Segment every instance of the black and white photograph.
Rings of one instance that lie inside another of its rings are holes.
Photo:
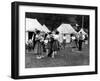
[[[13,2],[12,5],[12,58],[11,62],[12,66],[11,77],[15,79],[34,78],[50,77],[61,76],[81,75],[92,74],[97,74],[97,7],[93,6],[89,6],[71,5],[51,4],[41,3],[21,2]]]
[[[68,66],[78,66],[89,65],[89,18],[90,20],[89,15],[85,15],[69,14],[56,14],[36,13],[26,12],[25,15],[25,23],[26,21],[25,29],[26,27],[25,36],[26,41],[25,44],[25,67],[28,68],[34,68],[47,67],[51,67]]]

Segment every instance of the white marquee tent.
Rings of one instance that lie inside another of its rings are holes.
[[[37,19],[26,18],[26,31],[34,31],[36,29],[46,32],[50,32],[48,28],[44,25],[41,25],[38,21]]]
[[[60,25],[57,30],[61,33],[71,34],[72,33],[77,33],[73,27],[69,24],[66,24],[64,23]]]
[[[71,39],[70,41],[70,34],[75,33],[77,33],[73,27],[69,24],[66,24],[64,23],[60,25],[57,30],[61,33],[65,33],[66,35],[66,43],[70,43]]]
[[[82,27],[78,33],[78,35],[81,31],[83,35],[87,35],[87,34],[84,30]]]
[[[38,21],[37,19],[26,18],[26,31],[34,31],[35,29],[42,30],[42,26]]]
[[[29,33],[27,32],[32,32],[36,29],[41,30],[39,31],[50,32],[48,28],[44,25],[43,26],[39,23],[37,19],[26,18],[26,43],[28,40],[28,35]]]

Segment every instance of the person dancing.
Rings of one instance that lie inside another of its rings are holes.
[[[36,33],[36,38],[35,39],[36,43],[34,49],[34,53],[37,54],[37,58],[36,56],[37,59],[41,59],[41,58],[43,51],[43,47],[41,41],[41,35],[39,29]]]
[[[55,54],[57,54],[59,50],[59,41],[58,43],[59,36],[59,32],[57,30],[56,33],[55,31],[53,35],[54,41],[53,42],[52,49],[53,53],[52,54],[52,58],[54,58]]]

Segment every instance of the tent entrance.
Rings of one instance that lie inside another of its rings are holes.
[[[31,39],[32,39],[33,33],[34,32],[28,32],[28,40]]]

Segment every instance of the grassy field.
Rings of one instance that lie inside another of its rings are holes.
[[[51,67],[66,66],[76,66],[85,65],[89,65],[89,48],[88,48],[85,46],[84,46],[82,51],[80,53],[77,48],[67,47],[64,49],[60,51],[59,52],[56,56],[55,54],[55,58],[47,57],[41,58],[43,59],[38,59],[36,58],[36,54],[33,53],[33,51],[27,52],[29,51],[26,52],[25,57],[25,67],[28,68],[32,68],[47,67]]]

